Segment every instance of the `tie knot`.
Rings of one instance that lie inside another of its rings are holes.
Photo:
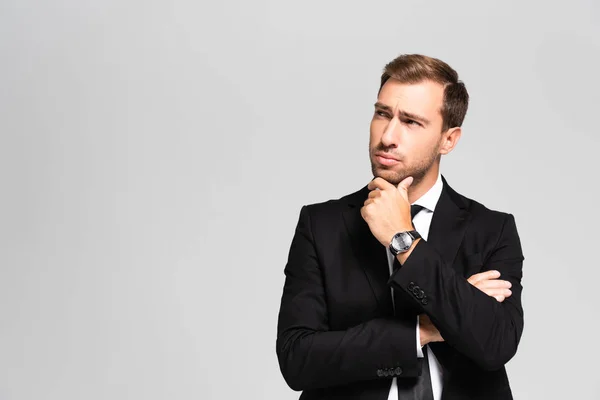
[[[411,205],[411,221],[423,208],[424,210],[424,207],[420,205],[414,204],[415,205]]]

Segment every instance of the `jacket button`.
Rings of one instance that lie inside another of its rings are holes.
[[[383,377],[384,375],[383,371],[380,369],[378,369],[377,372],[377,376],[379,377]]]
[[[408,288],[408,290],[412,291],[415,286],[415,283],[414,282],[410,282],[407,288]]]
[[[423,305],[427,305],[428,304],[428,300],[427,297],[424,297],[421,301],[421,302]]]
[[[397,367],[394,372],[395,372],[396,375],[401,375],[403,371],[402,372],[402,368],[398,367]]]
[[[419,291],[414,293],[415,297],[418,299],[423,299],[425,294],[423,290],[419,290]]]

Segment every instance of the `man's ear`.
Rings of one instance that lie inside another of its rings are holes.
[[[443,155],[450,153],[454,148],[457,144],[461,136],[462,132],[461,127],[453,127],[455,128],[450,128],[442,134],[443,136],[441,145],[439,153]]]

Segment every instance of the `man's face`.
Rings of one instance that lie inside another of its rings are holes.
[[[380,90],[370,128],[369,150],[372,170],[374,177],[381,177],[391,183],[396,185],[408,176],[412,176],[415,184],[421,181],[438,159],[444,138],[442,134],[442,118],[441,114],[444,90],[442,85],[429,81],[425,81],[415,84],[406,84],[394,79],[389,79]]]

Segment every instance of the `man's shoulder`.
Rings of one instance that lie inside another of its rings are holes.
[[[461,195],[463,203],[468,204],[466,208],[468,221],[466,235],[474,241],[481,244],[486,242],[490,244],[489,249],[496,249],[501,242],[504,237],[503,245],[510,243],[514,246],[520,247],[517,225],[513,214],[509,212],[501,211],[490,208],[479,202]]]
[[[450,189],[454,192],[454,196],[458,196],[461,202],[469,213],[472,221],[488,225],[494,225],[498,224],[502,225],[509,219],[514,219],[513,215],[509,212],[499,210],[491,208],[478,201],[458,193]]]

